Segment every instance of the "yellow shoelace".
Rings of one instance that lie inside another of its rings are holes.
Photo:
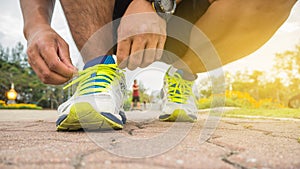
[[[121,70],[117,67],[117,64],[100,64],[93,66],[81,71],[79,71],[79,73],[78,77],[68,84],[63,88],[64,90],[78,83],[77,91],[79,95],[83,95],[91,93],[104,92],[106,92],[110,87],[110,85],[115,78],[120,78],[120,76],[117,72],[117,70]]]
[[[189,96],[193,95],[192,91],[193,81],[189,81],[182,79],[182,77],[177,73],[175,73],[174,76],[170,76],[168,75],[166,76],[167,80],[168,90],[168,99],[173,102],[185,104],[187,101]]]

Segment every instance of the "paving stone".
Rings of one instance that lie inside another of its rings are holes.
[[[149,116],[139,116],[135,119],[130,119],[123,130],[116,131],[96,132],[55,132],[55,125],[56,114],[51,111],[28,111],[24,112],[11,110],[4,112],[0,111],[0,168],[74,168],[78,169],[83,168],[124,168],[159,169],[168,168],[207,169],[211,168],[216,169],[224,169],[273,168],[286,168],[295,169],[300,168],[300,144],[297,139],[300,137],[300,124],[298,121],[251,119],[245,119],[223,118],[210,139],[203,143],[199,143],[199,136],[206,122],[207,115],[202,115],[198,122],[193,124],[185,123],[177,123],[179,124],[159,122],[151,113]],[[141,153],[143,158],[130,158],[135,155],[137,157]],[[51,112],[45,117],[40,117],[47,112]],[[133,117],[134,113],[131,112],[130,116]],[[31,120],[29,113],[33,114]],[[155,140],[161,136],[159,141]],[[155,141],[150,142],[151,139]],[[134,143],[138,140],[137,144]],[[148,154],[149,156],[143,157]]]

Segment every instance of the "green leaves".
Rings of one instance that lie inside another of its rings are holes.
[[[30,66],[27,62],[27,55],[25,54],[24,47],[19,41],[14,48],[4,48],[0,43],[0,100],[6,100],[5,93],[10,89],[11,83],[14,83],[15,89],[18,93],[17,103],[34,103],[45,108],[56,108],[65,98],[61,86],[51,86],[43,84],[36,75]]]

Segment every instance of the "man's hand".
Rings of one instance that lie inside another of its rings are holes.
[[[138,67],[145,67],[157,60],[160,60],[166,39],[166,21],[156,14],[155,10],[152,7],[151,3],[145,0],[134,0],[129,6],[121,20],[120,25],[118,29],[118,41],[117,56],[120,68],[124,68],[126,67],[131,70],[135,69]]]
[[[27,44],[28,48],[27,50],[28,58],[29,63],[38,76],[44,83],[49,84],[62,84],[70,79],[73,75],[76,70],[73,66],[70,59],[68,46],[66,42],[50,27],[53,10],[54,10],[55,0],[20,0],[21,7],[24,21],[24,35],[27,40]]]
[[[40,26],[35,26],[35,29],[32,34],[28,36],[28,47],[27,51],[29,63],[43,83],[56,85],[66,83],[71,77],[72,79],[73,74],[77,69],[72,65],[69,54],[69,48],[67,43],[48,25],[42,25]]]

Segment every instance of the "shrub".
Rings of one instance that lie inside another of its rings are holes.
[[[0,106],[1,106],[5,105],[5,101],[1,100],[0,101]]]
[[[201,98],[200,100],[199,98],[198,104],[199,105],[197,105],[199,109],[204,109],[212,107],[211,106],[211,102],[213,101],[209,98]]]
[[[212,100],[213,98],[211,97],[209,98],[203,98],[199,99],[198,104],[198,108],[200,109],[204,109],[211,108],[212,105],[211,104],[213,100]],[[237,102],[229,98],[225,98],[225,106],[228,107],[241,107],[240,103]]]
[[[225,106],[230,107],[250,108],[263,108],[274,109],[279,108],[283,108],[285,107],[281,104],[272,99],[263,99],[257,100],[252,97],[249,93],[237,91],[226,91],[225,94]],[[211,106],[212,101],[213,97],[211,96],[208,98],[202,98],[198,100],[198,108],[201,109],[210,108]]]
[[[0,101],[0,109],[35,109],[40,110],[43,108],[34,104],[27,104],[23,103],[13,104],[5,104],[5,102],[1,100]]]

